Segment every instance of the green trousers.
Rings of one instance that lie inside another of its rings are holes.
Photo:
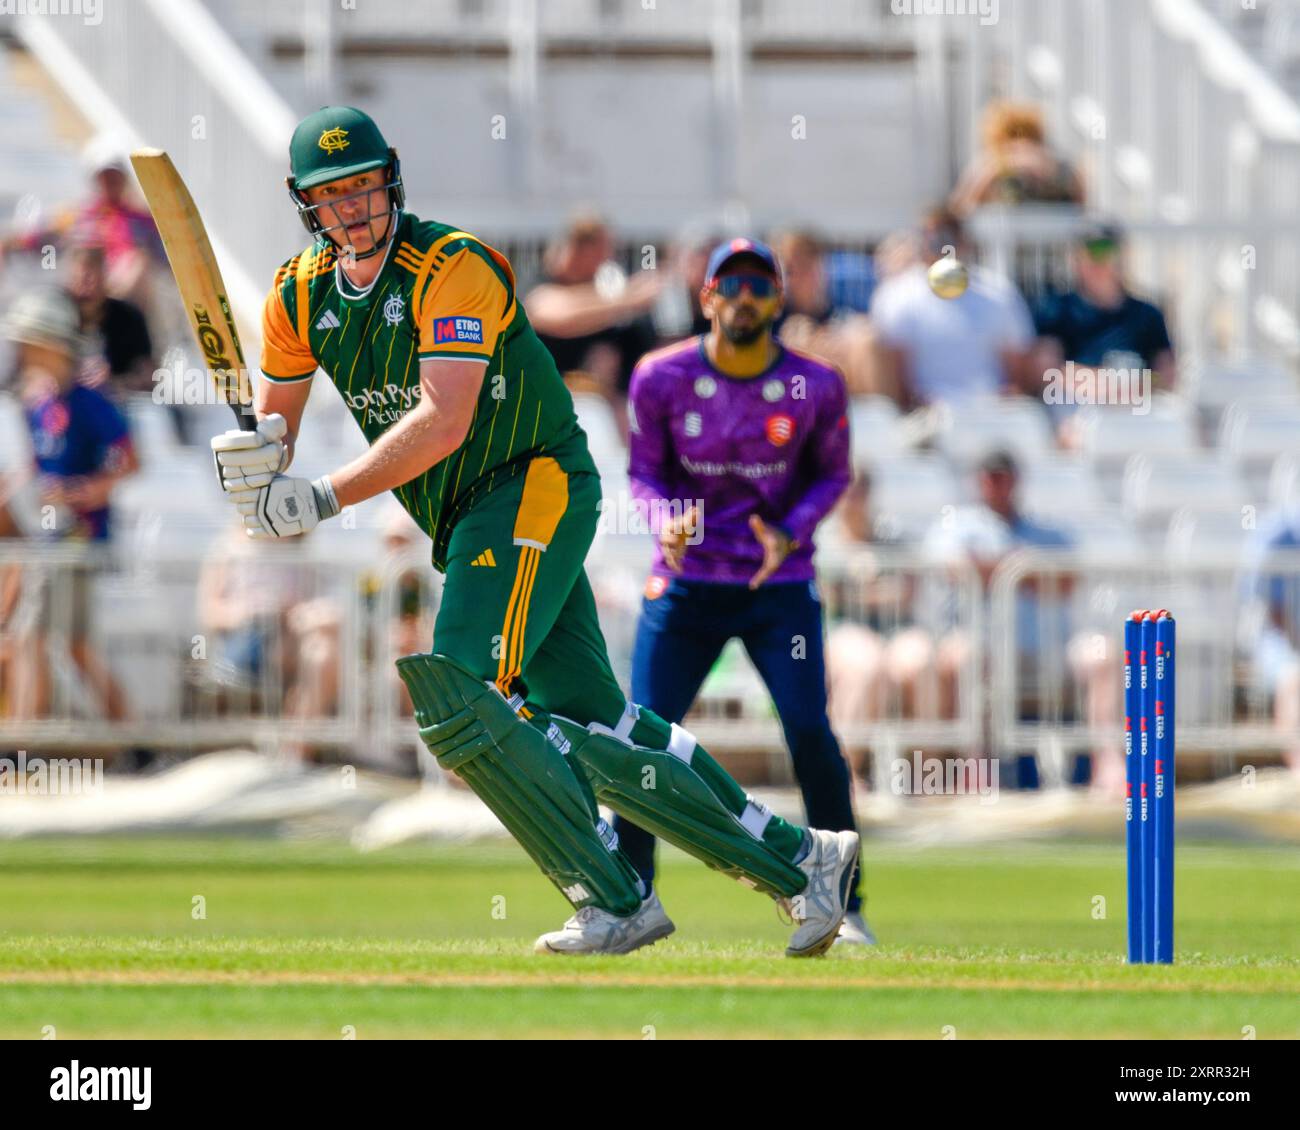
[[[631,711],[610,665],[584,563],[599,521],[600,481],[596,474],[564,472],[553,458],[535,457],[526,471],[479,499],[456,524],[449,543],[441,603],[434,629],[433,651],[454,658],[485,681],[492,681],[524,718],[558,715],[585,726],[595,723],[620,731],[635,744],[654,750],[668,750],[672,735],[671,725],[647,709]],[[698,745],[690,764],[723,806],[739,821],[753,807],[743,789]],[[805,838],[802,829],[772,815],[764,824],[760,839],[787,860],[796,859]]]

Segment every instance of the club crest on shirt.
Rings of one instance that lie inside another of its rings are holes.
[[[765,426],[765,433],[769,442],[778,447],[783,446],[788,443],[795,433],[795,421],[791,416],[784,414],[777,414],[767,418]]]
[[[715,394],[717,390],[717,384],[715,379],[707,375],[697,377],[694,383],[694,391],[697,397],[704,399],[712,398]]]
[[[387,323],[392,326],[398,325],[403,320],[405,309],[405,304],[401,294],[393,294],[386,301],[383,308],[384,317]]]
[[[689,411],[684,414],[684,432],[687,437],[694,438],[700,436],[702,432],[702,417],[700,413]]]
[[[762,389],[763,398],[769,403],[773,403],[782,399],[785,394],[785,387],[783,382],[778,378],[774,378],[765,382]]]
[[[647,600],[655,600],[666,590],[668,583],[667,578],[655,575],[648,578],[645,586],[644,595]]]

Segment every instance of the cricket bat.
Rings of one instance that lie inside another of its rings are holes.
[[[256,429],[251,382],[225,288],[204,224],[190,193],[166,151],[146,147],[131,153],[131,162],[158,229],[192,329],[221,400],[231,406],[242,430]]]

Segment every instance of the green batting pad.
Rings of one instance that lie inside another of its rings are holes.
[[[411,694],[421,738],[442,768],[456,773],[476,793],[574,906],[595,905],[621,917],[635,912],[641,903],[640,880],[623,854],[606,846],[597,828],[598,812],[570,764],[539,730],[520,719],[496,691],[455,660],[439,655],[413,655],[397,660],[398,671]]]
[[[732,814],[689,763],[675,754],[632,744],[608,733],[594,732],[570,720],[552,716],[573,746],[569,756],[577,760],[594,788],[598,801],[704,862],[708,866],[775,897],[791,897],[803,889],[807,880],[803,872],[743,825],[740,818]]]

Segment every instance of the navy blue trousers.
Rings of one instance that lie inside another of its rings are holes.
[[[821,607],[811,582],[768,583],[755,591],[739,585],[672,580],[657,599],[644,599],[633,653],[632,700],[671,722],[681,722],[727,641],[739,637],[774,701],[804,801],[808,826],[828,830],[854,829],[849,769],[828,721]],[[655,836],[620,816],[614,825],[626,854],[644,880],[653,882]],[[859,877],[855,875],[849,909],[859,909]]]

